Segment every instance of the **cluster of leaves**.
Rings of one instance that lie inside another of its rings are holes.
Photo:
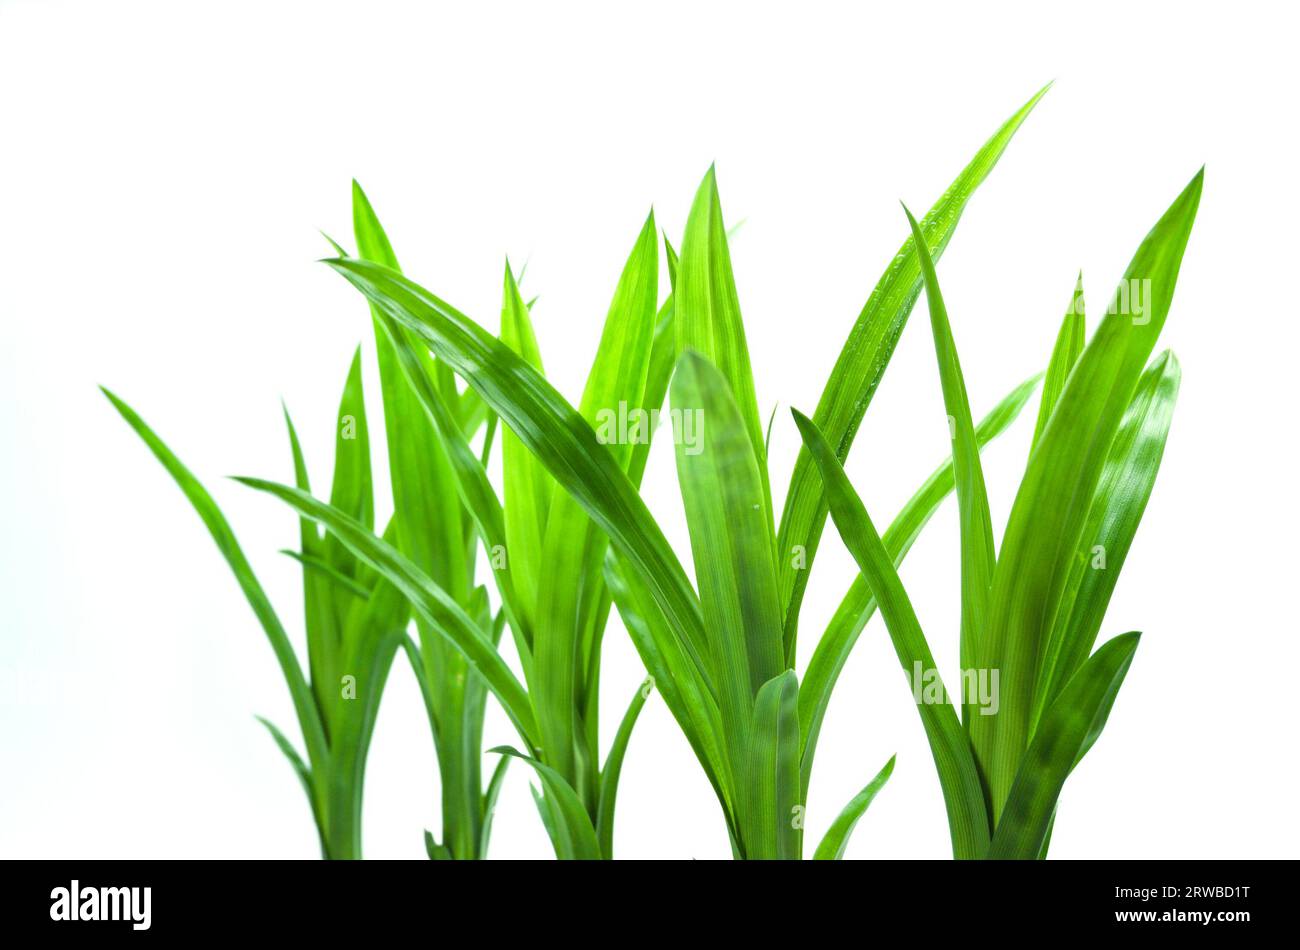
[[[1179,363],[1169,350],[1149,359],[1166,316],[1200,197],[1203,173],[1198,172],[1140,245],[1099,328],[1085,347],[1082,281],[1076,288],[1051,357],[1031,452],[999,552],[995,552],[987,495],[965,385],[935,270],[927,253],[921,255],[943,396],[952,429],[961,536],[961,669],[999,671],[1002,689],[997,714],[985,717],[963,702],[960,718],[950,702],[918,704],[943,789],[955,857],[1032,858],[1046,856],[1058,799],[1066,778],[1099,737],[1137,647],[1140,633],[1123,633],[1092,652],[1114,586],[1153,487],[1167,437],[1180,379]],[[899,660],[908,671],[917,666],[937,677],[933,657],[894,565],[828,440],[813,421],[794,413],[805,443],[823,475],[835,524],[868,583],[876,593]],[[1150,290],[1139,311],[1129,301],[1134,284]],[[914,236],[920,228],[908,214]]]
[[[716,180],[711,168],[692,203],[679,256],[665,238],[669,291],[659,303],[659,236],[652,214],[640,230],[617,285],[582,398],[575,408],[546,380],[527,302],[507,264],[499,336],[401,274],[385,233],[359,188],[353,189],[357,253],[328,261],[368,299],[374,323],[396,514],[383,533],[375,532],[367,450],[340,442],[330,502],[312,496],[295,438],[296,485],[241,479],[289,504],[302,518],[311,687],[212,500],[129,408],[115,403],[168,467],[207,521],[271,638],[296,703],[310,766],[275,732],[308,787],[327,856],[356,856],[361,779],[373,713],[352,728],[352,707],[329,692],[339,674],[369,668],[367,702],[375,704],[396,648],[406,649],[426,699],[442,777],[444,841],[426,836],[433,857],[482,857],[504,764],[519,757],[538,773],[538,809],[559,858],[612,858],[614,806],[623,757],[651,683],[661,694],[715,791],[737,858],[802,858],[802,816],[821,724],[844,663],[878,604],[904,668],[936,667],[896,569],[942,500],[955,489],[962,518],[962,669],[999,668],[1004,691],[1000,715],[986,718],[945,703],[917,705],[944,789],[956,857],[1038,857],[1045,853],[1061,784],[1101,731],[1138,639],[1127,633],[1091,653],[1106,606],[1159,465],[1178,380],[1177,362],[1166,353],[1142,371],[1164,319],[1200,191],[1199,175],[1142,244],[1126,277],[1159,289],[1141,323],[1114,306],[1086,348],[1079,288],[1051,356],[1029,466],[997,556],[978,452],[1013,421],[1036,389],[1039,376],[1018,385],[977,425],[973,422],[934,268],[970,199],[1043,93],[1042,89],[994,133],[912,231],[868,298],[833,368],[812,419],[794,414],[804,440],[779,521]],[[841,468],[914,304],[925,288],[954,449],[879,536]],[[620,407],[656,413],[669,398],[678,478],[690,535],[694,584],[638,492],[651,441],[598,436],[599,417]],[[802,678],[794,670],[800,607],[828,513],[861,569],[818,642]],[[598,716],[601,645],[611,609],[616,608],[648,672],[602,758]],[[480,774],[483,706],[490,691],[518,732],[520,748],[506,747],[486,791]],[[855,825],[893,770],[892,758],[834,820],[813,856],[839,859]],[[503,497],[488,480],[487,461],[498,419],[502,425]],[[479,545],[492,569],[498,612],[473,575]],[[365,419],[355,362],[341,413]],[[354,809],[343,832],[334,828],[334,788]],[[497,649],[506,626],[520,661],[517,675]],[[1096,544],[1111,557],[1108,571],[1086,569]],[[332,835],[347,832],[350,846],[334,848]],[[404,633],[409,611],[419,643]]]

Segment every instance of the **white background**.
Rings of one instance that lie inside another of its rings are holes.
[[[317,227],[348,239],[350,178],[367,187],[409,273],[495,330],[503,256],[524,263],[548,372],[576,400],[622,260],[652,202],[662,227],[679,236],[698,179],[715,159],[728,221],[746,220],[732,247],[763,414],[780,402],[772,465],[779,507],[798,439],[784,407],[812,408],[855,315],[906,232],[899,198],[921,214],[989,134],[1046,80],[1058,80],[971,204],[939,269],[977,416],[1045,362],[1078,268],[1097,314],[1144,233],[1203,162],[1205,192],[1163,341],[1182,359],[1184,383],[1160,480],[1102,631],[1146,633],[1104,737],[1066,786],[1052,849],[1058,857],[1297,856],[1295,692],[1297,666],[1294,364],[1297,313],[1287,291],[1296,259],[1294,14],[1282,6],[1167,4],[824,6],[809,4],[469,5],[11,2],[0,1],[0,538],[0,856],[314,856],[317,845],[299,785],[252,714],[267,714],[296,736],[290,705],[266,641],[206,533],[176,487],[96,392],[103,381],[131,402],[216,493],[287,624],[300,636],[299,572],[276,549],[296,542],[295,519],[280,504],[222,479],[229,473],[291,478],[278,399],[292,406],[319,486],[328,483],[335,404],[354,345],[373,358],[362,300],[315,259],[327,252]],[[933,764],[879,619],[863,635],[828,713],[809,802],[810,849],[841,805],[896,751],[899,768],[852,839],[850,857],[946,857],[949,839]],[[624,771],[615,843],[622,857],[727,857],[727,837],[714,799],[676,725],[656,697],[640,722]],[[925,320],[912,320],[857,440],[848,469],[881,524],[947,451],[945,419]],[[364,838],[368,856],[422,856],[421,829],[438,827],[431,743],[410,671],[399,659],[381,713],[368,775]],[[902,570],[947,679],[955,677],[958,563],[955,506],[946,504]],[[521,767],[504,788],[491,855],[549,855]],[[829,529],[806,602],[799,670],[854,569]],[[1005,524],[1037,404],[985,457],[996,526]],[[604,722],[607,738],[642,672],[616,620],[606,636]],[[645,491],[678,550],[688,552],[670,455],[658,448]],[[488,744],[514,738],[493,707]],[[367,362],[371,411],[379,388]]]

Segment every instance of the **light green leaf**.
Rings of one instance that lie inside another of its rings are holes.
[[[494,769],[483,797],[483,817],[481,835],[479,845],[479,858],[486,858],[489,844],[494,813],[511,757],[503,756]]]
[[[923,283],[913,239],[909,236],[880,279],[858,317],[826,383],[813,418],[819,430],[826,434],[840,462],[845,460],[867,408],[877,388]],[[779,594],[785,613],[786,657],[793,660],[800,606],[828,511],[817,469],[808,451],[799,451],[781,519],[778,538]],[[999,128],[977,153],[921,221],[921,228],[934,259],[941,257],[972,194],[991,171],[1023,121],[1046,92],[1045,86]],[[792,554],[797,549],[803,552],[802,567],[796,567]]]
[[[897,756],[891,758],[875,777],[845,807],[836,818],[819,845],[814,855],[815,860],[842,860],[850,837],[856,825],[878,793],[891,777]]]
[[[262,724],[268,731],[281,752],[289,762],[299,779],[307,796],[309,804],[315,814],[316,806],[315,795],[311,773],[292,744],[274,724],[264,717],[255,716],[258,722]]]
[[[622,766],[634,727],[642,709],[653,688],[654,678],[650,677],[638,687],[621,721],[601,771],[599,799],[596,825],[602,854],[605,859],[613,859],[613,829],[616,800]]]
[[[771,524],[771,500],[763,438],[749,356],[731,264],[714,167],[710,166],[697,192],[687,222],[674,290],[677,359],[692,349],[719,369],[735,402],[744,430],[750,439],[762,484],[764,516]]]
[[[131,427],[136,432],[175,481],[204,523],[231,570],[264,630],[279,663],[291,696],[313,769],[323,770],[329,761],[328,746],[315,701],[284,629],[241,549],[228,522],[208,492],[135,411],[106,388],[100,387],[104,394]]]
[[[674,633],[699,656],[704,652],[704,635],[698,600],[681,566],[629,479],[586,421],[533,368],[445,302],[388,269],[354,259],[328,262],[382,309],[426,341],[454,370],[471,384],[552,474],[579,502],[644,579]]]
[[[321,523],[354,553],[399,590],[410,602],[418,618],[442,635],[483,675],[521,735],[531,747],[539,746],[538,731],[527,693],[498,653],[494,645],[460,605],[392,545],[382,540],[343,513],[295,488],[259,479],[240,477],[236,481],[281,499],[296,511]]]
[[[678,476],[682,492],[709,647],[709,670],[717,690],[732,774],[745,775],[754,700],[762,686],[784,671],[779,607],[776,598],[772,537],[762,505],[762,486],[754,449],[725,377],[702,356],[689,350],[680,360],[671,386]]]
[[[598,608],[604,595],[602,569],[608,540],[564,487],[555,486],[547,515],[541,561],[551,582],[539,586],[536,613],[533,692],[548,762],[570,781],[592,808],[596,805],[595,769],[581,770],[578,765],[584,754],[593,767],[598,755],[594,731],[587,749],[578,749],[582,739],[577,709],[580,696],[595,694],[596,665],[604,619]],[[653,213],[644,223],[617,283],[579,409],[622,471],[630,464],[634,446],[620,430],[620,420],[643,401],[656,317],[658,249]],[[588,725],[595,726],[596,707],[588,710]]]
[[[1036,446],[1058,401],[1067,379],[1086,344],[1086,329],[1085,310],[1081,271],[1078,277],[1070,305],[1061,323],[1049,362],[1032,443]]]
[[[545,790],[545,795],[552,806],[551,815],[558,823],[552,838],[558,858],[562,860],[600,860],[602,856],[596,832],[580,798],[571,786],[559,772],[536,759],[507,746],[498,746],[488,751],[521,759],[537,772]]]
[[[721,751],[723,733],[721,716],[701,667],[685,653],[644,582],[640,576],[611,551],[607,556],[605,570],[607,583],[629,636],[666,704],[689,742],[716,793],[734,837],[734,820],[730,774]]]
[[[536,628],[536,612],[543,570],[543,545],[554,483],[543,466],[516,436],[511,427],[501,435],[504,479],[504,513],[507,556],[514,585],[519,597],[519,608],[530,631]],[[543,365],[529,314],[507,261],[505,268],[501,322],[501,340],[526,363],[541,374]]]
[[[307,573],[314,573],[320,577],[327,578],[330,583],[335,585],[361,600],[368,600],[371,592],[355,580],[349,577],[318,557],[307,556],[291,549],[281,549],[279,553],[283,554],[302,564]]]
[[[754,702],[747,768],[747,786],[741,796],[744,807],[739,822],[746,859],[799,860],[802,852],[802,811],[804,800],[799,771],[799,726],[797,714],[798,679],[793,670],[787,670],[762,685]]]

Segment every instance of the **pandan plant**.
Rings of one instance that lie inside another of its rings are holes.
[[[373,307],[382,353],[392,352],[394,372],[399,363],[412,398],[389,442],[420,428],[444,447],[447,468],[435,480],[413,471],[406,487],[412,497],[433,487],[448,504],[464,505],[469,557],[480,544],[493,573],[502,608],[499,616],[509,628],[522,666],[522,680],[507,666],[482,626],[458,606],[432,558],[374,537],[367,526],[336,505],[326,506],[301,489],[249,479],[249,483],[276,492],[306,516],[319,518],[333,533],[406,593],[412,603],[424,654],[451,657],[481,672],[517,728],[523,749],[500,747],[501,767],[513,756],[537,769],[544,792],[536,802],[558,858],[610,858],[613,853],[613,817],[622,762],[636,721],[650,691],[643,685],[635,690],[608,752],[600,754],[598,711],[601,645],[612,601],[603,574],[607,537],[512,432],[503,432],[504,503],[488,480],[485,458],[471,450],[465,427],[442,394],[455,391],[448,367],[456,363],[435,358],[380,306]],[[616,287],[581,404],[591,424],[604,406],[659,406],[671,368],[672,302],[658,303],[658,238],[652,214],[642,226]],[[507,263],[499,340],[474,327],[484,340],[540,378],[541,357],[527,304]],[[364,259],[396,275],[395,258],[369,203],[357,187],[354,192],[358,240]],[[622,477],[638,484],[648,458],[649,440],[610,447]],[[433,711],[445,684],[422,672],[435,729],[442,718]],[[464,755],[478,755],[477,733]],[[477,398],[470,389],[460,399]]]
[[[983,715],[964,702],[960,715],[947,700],[918,704],[944,794],[955,857],[1035,859],[1046,856],[1062,787],[1071,771],[1099,738],[1132,660],[1141,634],[1124,632],[1093,651],[1103,618],[1160,465],[1182,372],[1170,350],[1148,362],[1168,312],[1203,186],[1199,171],[1140,244],[1102,321],[1086,347],[1082,285],[1078,283],[1052,352],[1032,448],[999,549],[995,547],[984,478],[956,347],[930,254],[921,255],[940,379],[952,437],[961,533],[961,602],[960,655],[962,671],[998,671],[1000,695],[996,715]],[[819,425],[795,412],[805,445],[823,475],[835,524],[878,600],[899,660],[909,673],[918,668],[941,685],[931,651],[887,550]],[[914,237],[920,242],[920,228],[908,213]]]
[[[299,549],[287,552],[302,565],[307,656],[306,673],[277,613],[248,562],[226,518],[207,490],[133,409],[107,389],[102,391],[171,475],[199,515],[228,564],[272,646],[288,688],[305,746],[305,760],[277,726],[259,717],[296,772],[306,792],[324,857],[335,859],[361,858],[361,813],[366,759],[383,688],[409,618],[409,607],[399,592],[308,519],[301,520]],[[351,363],[339,410],[331,503],[371,527],[374,523],[368,436],[358,353]],[[307,469],[295,429],[286,408],[285,415],[297,484],[309,492]],[[390,522],[384,536],[394,539],[394,525]]]
[[[604,576],[647,670],[685,734],[717,795],[737,858],[802,857],[802,813],[820,724],[843,662],[875,605],[868,580],[855,582],[821,641],[801,687],[793,667],[799,603],[828,509],[812,456],[800,457],[777,531],[767,472],[766,455],[715,178],[711,169],[695,197],[679,259],[667,249],[672,295],[672,344],[650,345],[650,384],[631,405],[659,406],[663,367],[674,367],[671,386],[678,473],[694,552],[695,586],[636,491],[641,469],[627,465],[627,446],[607,443],[592,421],[615,404],[587,398],[575,409],[546,381],[525,347],[505,345],[445,301],[382,264],[344,257],[327,262],[366,295],[409,357],[403,362],[418,391],[432,389],[417,360],[425,346],[476,391],[557,485],[550,502],[567,497],[608,540]],[[529,690],[466,624],[449,623],[447,634],[483,663],[484,674],[517,727],[553,804],[547,826],[571,846],[563,856],[600,857],[601,841],[582,790],[554,764],[563,760],[574,718],[561,704],[541,705],[535,684],[541,656],[524,663]],[[817,417],[845,455],[924,280],[915,238],[907,240],[860,314],[827,385]],[[314,518],[410,597],[417,613],[445,604],[445,593],[414,563],[348,515],[289,486],[249,480]],[[1040,91],[992,137],[920,224],[920,248],[938,254],[946,246],[966,203],[1044,91]],[[948,462],[937,470],[898,516],[888,535],[892,559],[901,559],[955,480]],[[835,820],[814,856],[839,858],[854,824],[890,773],[892,759]],[[499,508],[473,455],[461,452],[462,499],[484,524],[500,525]],[[982,445],[1006,427],[1031,395],[1038,378],[1019,385],[982,423],[975,438]],[[622,328],[622,365],[639,380],[646,354],[647,323]],[[569,640],[553,663],[568,678],[583,640]],[[694,440],[686,429],[697,416],[705,422]],[[514,581],[515,566],[500,571]]]
[[[507,762],[499,762],[485,788],[482,782],[482,736],[487,687],[470,662],[417,615],[418,644],[406,633],[412,614],[406,596],[308,518],[301,519],[299,550],[284,551],[302,564],[307,657],[306,675],[280,620],[242,552],[226,519],[208,492],[130,407],[105,389],[108,397],[176,480],[213,535],[272,644],[293,700],[306,750],[305,761],[278,727],[261,718],[306,788],[325,858],[361,858],[361,812],[366,758],[384,686],[397,649],[409,657],[429,714],[440,776],[442,841],[426,830],[425,843],[430,858],[476,859],[486,855],[493,811]],[[485,639],[498,643],[505,618],[491,610],[486,588],[475,583],[474,526],[457,502],[455,479],[441,436],[428,420],[399,365],[392,343],[381,329],[375,337],[395,511],[382,536],[423,564]],[[359,350],[352,361],[338,415],[331,505],[373,531],[375,516],[368,427]],[[435,366],[430,371],[440,384],[433,396],[466,441],[482,433],[481,458],[485,464],[494,441],[495,417],[473,392],[459,393],[447,368]],[[396,268],[396,261],[363,193],[354,185],[355,231],[361,251]],[[297,434],[286,412],[297,489],[310,494],[307,468]]]

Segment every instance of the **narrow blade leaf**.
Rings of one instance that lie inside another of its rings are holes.
[[[922,279],[913,239],[909,237],[879,280],[858,317],[828,379],[812,419],[834,447],[836,458],[844,462],[921,288]],[[816,465],[806,450],[799,451],[781,519],[778,539],[779,591],[784,608],[787,658],[794,656],[799,608],[828,511]],[[1029,113],[1049,88],[1042,88],[992,135],[921,221],[921,228],[934,259],[941,257],[972,194],[986,178]]]
[[[841,536],[873,590],[902,667],[914,684],[920,675],[938,685],[942,696],[947,696],[931,652],[902,583],[858,495],[852,487],[829,443],[810,420],[795,410],[794,416],[805,444],[824,475],[831,514]],[[967,736],[951,704],[946,700],[939,702],[919,702],[917,706],[936,765],[947,809],[955,857],[961,859],[982,858],[988,846],[990,827],[981,784]]]
[[[994,568],[995,554],[987,493],[965,383],[934,266],[917,222],[905,208],[922,268],[941,383],[951,441],[955,486],[960,518],[961,598],[960,662],[962,675],[975,668],[978,641],[983,632]],[[962,690],[962,722],[969,722],[968,695]]]
[[[842,859],[850,837],[856,825],[876,796],[891,776],[897,756],[891,758],[875,777],[845,807],[836,818],[819,845],[814,855],[814,860],[838,860]]]

